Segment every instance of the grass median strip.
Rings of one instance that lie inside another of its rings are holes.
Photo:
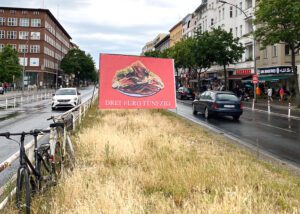
[[[33,203],[33,212],[38,213],[300,213],[300,179],[281,169],[260,161],[246,151],[241,150],[226,140],[166,111],[160,110],[116,110],[98,111],[94,106],[85,119],[82,127],[76,137],[77,166],[56,188],[52,188],[49,194],[41,198],[36,197]]]

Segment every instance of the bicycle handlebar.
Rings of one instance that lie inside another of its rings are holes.
[[[36,130],[32,130],[29,132],[13,133],[8,132],[0,133],[0,137],[2,136],[8,138],[10,138],[10,136],[14,136],[27,135],[43,135],[45,133],[50,133],[50,130],[46,129],[48,130],[40,129],[34,129]]]

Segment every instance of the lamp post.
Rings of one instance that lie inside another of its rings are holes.
[[[253,60],[254,66],[253,64],[254,69],[254,73],[257,74],[256,61],[256,43],[255,36],[253,35]],[[245,15],[246,19],[251,17],[247,15],[244,10],[236,5],[226,2],[228,1],[219,0],[220,3],[227,4],[233,6],[239,10]],[[256,87],[256,84],[254,84],[254,90],[253,88],[254,95],[254,99],[256,102],[256,95],[255,91]],[[254,33],[254,27],[252,23],[251,28],[252,32]]]

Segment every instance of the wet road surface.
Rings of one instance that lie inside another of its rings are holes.
[[[177,113],[189,119],[212,127],[243,141],[252,147],[272,155],[279,159],[289,163],[299,168],[300,168],[300,119],[285,118],[281,116],[277,116],[273,114],[270,115],[266,113],[253,111],[245,109],[244,110],[239,122],[233,121],[231,117],[213,118],[206,120],[201,114],[193,115],[191,105],[177,102]]]

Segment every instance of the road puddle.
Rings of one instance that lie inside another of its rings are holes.
[[[12,112],[14,113],[5,114],[7,115],[0,116],[0,121],[2,121],[16,117],[21,113],[19,112]]]

